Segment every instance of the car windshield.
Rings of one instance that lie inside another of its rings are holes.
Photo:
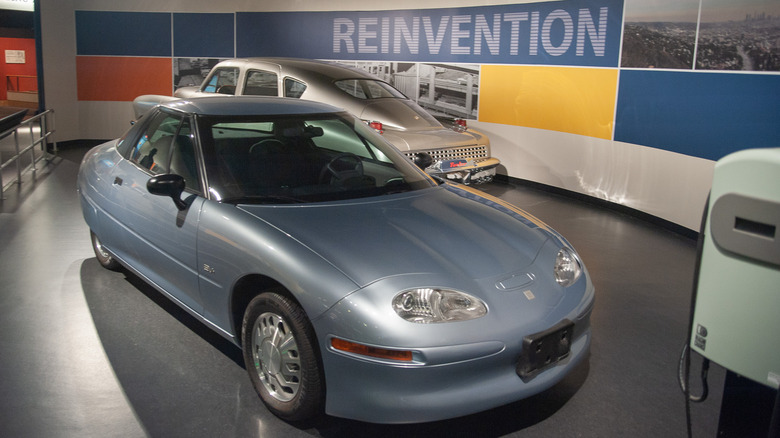
[[[359,79],[347,79],[334,82],[336,87],[356,98],[363,99],[398,98],[406,98],[403,94],[388,84],[379,80]]]
[[[222,202],[272,204],[318,202],[369,197],[423,189],[437,184],[363,122],[349,115],[343,113],[312,116],[202,116],[197,121],[202,143],[210,194],[212,198]]]

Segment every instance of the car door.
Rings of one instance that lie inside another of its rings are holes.
[[[129,233],[131,259],[127,262],[145,277],[179,301],[198,313],[202,311],[198,282],[196,244],[198,219],[204,200],[199,175],[191,119],[181,114],[158,110],[138,138],[128,159],[118,164],[124,168],[117,170],[123,175],[119,189],[122,193],[125,213],[125,224]],[[149,194],[146,185],[151,176],[174,173],[184,177],[186,189],[182,196],[188,206],[180,211],[170,198]]]
[[[85,216],[92,230],[100,238],[101,244],[117,257],[122,260],[127,259],[127,230],[124,224],[124,210],[121,191],[117,183],[122,181],[121,172],[118,165],[124,158],[119,150],[133,141],[126,135],[116,141],[116,148],[108,148],[101,151],[98,158],[94,160],[95,164],[91,169],[94,174],[83,187],[85,198],[90,200],[89,207],[85,209]]]

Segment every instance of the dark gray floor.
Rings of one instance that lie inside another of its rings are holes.
[[[102,270],[91,253],[87,228],[82,219],[75,188],[76,171],[83,149],[69,149],[31,181],[29,175],[22,186],[8,191],[0,211],[0,437],[107,437],[259,437],[264,436],[335,437],[441,437],[448,436],[513,437],[681,437],[687,435],[684,402],[676,380],[680,348],[684,344],[695,259],[694,241],[633,218],[528,188],[494,183],[482,188],[529,211],[564,234],[582,254],[598,292],[592,320],[594,335],[590,358],[553,389],[523,401],[467,417],[423,425],[383,426],[327,417],[321,424],[297,428],[269,414],[253,392],[240,358],[240,351],[189,317],[133,276]],[[710,371],[711,393],[709,401],[692,407],[693,437],[716,436],[724,373],[717,365]]]

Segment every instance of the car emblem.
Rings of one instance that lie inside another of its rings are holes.
[[[525,290],[523,293],[529,301],[535,299],[535,295],[533,294],[531,290]]]
[[[215,269],[210,266],[206,264],[203,264],[203,270],[208,273],[213,274],[215,273]]]

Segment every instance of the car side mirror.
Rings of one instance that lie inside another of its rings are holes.
[[[185,188],[185,182],[182,176],[174,174],[164,174],[155,176],[149,179],[147,183],[147,188],[148,192],[154,195],[165,196],[171,197],[176,206],[179,210],[183,210],[187,208],[187,204],[180,198]]]
[[[425,152],[421,152],[413,154],[413,162],[420,168],[424,170],[425,169],[433,164],[433,159],[431,155]]]

